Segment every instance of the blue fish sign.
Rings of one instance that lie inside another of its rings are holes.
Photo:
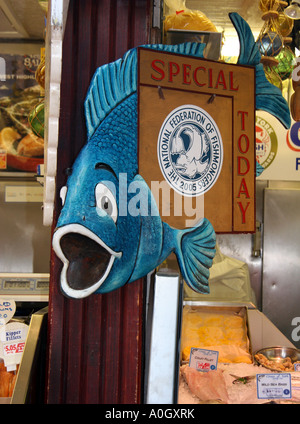
[[[63,264],[60,281],[62,292],[67,296],[73,298],[83,298],[95,293],[107,293],[146,275],[164,261],[171,253],[175,252],[183,278],[192,289],[201,293],[209,293],[209,272],[215,253],[216,236],[211,223],[205,218],[192,228],[174,229],[161,220],[154,198],[147,184],[138,172],[137,61],[137,49],[132,49],[125,54],[123,58],[98,68],[91,82],[85,102],[85,111],[88,139],[75,161],[65,187],[60,190],[63,205],[53,237],[53,249]],[[202,58],[205,45],[197,43],[186,43],[178,45],[148,45],[143,47]],[[249,38],[249,28],[239,15],[232,13],[231,18],[238,31],[243,47]],[[268,99],[267,108],[279,112],[278,104],[274,107],[275,98],[282,97],[276,95],[271,106]],[[249,62],[242,50],[241,59],[245,65]],[[255,53],[253,66],[258,66]],[[255,47],[254,39],[249,47]],[[269,98],[269,92],[265,95]]]

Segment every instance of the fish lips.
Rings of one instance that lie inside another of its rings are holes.
[[[58,228],[54,232],[52,243],[54,251],[63,264],[63,268],[61,272],[61,288],[66,296],[77,299],[87,297],[98,289],[103,284],[110,272],[116,258],[120,258],[123,252],[116,252],[106,245],[101,238],[84,226],[79,224],[69,224]]]

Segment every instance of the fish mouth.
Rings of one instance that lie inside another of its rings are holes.
[[[72,298],[84,298],[96,291],[103,283],[106,279],[113,265],[115,258],[121,258],[122,252],[116,252],[108,246],[94,233],[85,227],[79,224],[69,224],[58,228],[54,233],[52,242],[54,251],[63,263],[63,268],[61,272],[61,288],[65,295]]]

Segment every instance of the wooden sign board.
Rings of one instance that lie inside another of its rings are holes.
[[[138,62],[139,81],[138,85],[139,107],[138,139],[139,171],[149,186],[157,202],[162,220],[175,228],[185,228],[193,225],[204,216],[209,219],[217,233],[255,232],[255,177],[256,173],[255,150],[255,69],[250,67],[234,65],[181,55],[155,51],[139,47]]]

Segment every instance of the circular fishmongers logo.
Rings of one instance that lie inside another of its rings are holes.
[[[161,170],[166,180],[175,191],[183,195],[192,197],[200,195],[210,190],[217,180],[221,171],[223,160],[223,146],[221,136],[218,128],[214,120],[206,111],[199,107],[194,105],[182,105],[171,112],[166,118],[160,130],[158,141],[158,158]]]
[[[256,161],[265,169],[271,165],[275,158],[277,153],[278,146],[278,142],[275,130],[273,128],[266,120],[256,115]]]

